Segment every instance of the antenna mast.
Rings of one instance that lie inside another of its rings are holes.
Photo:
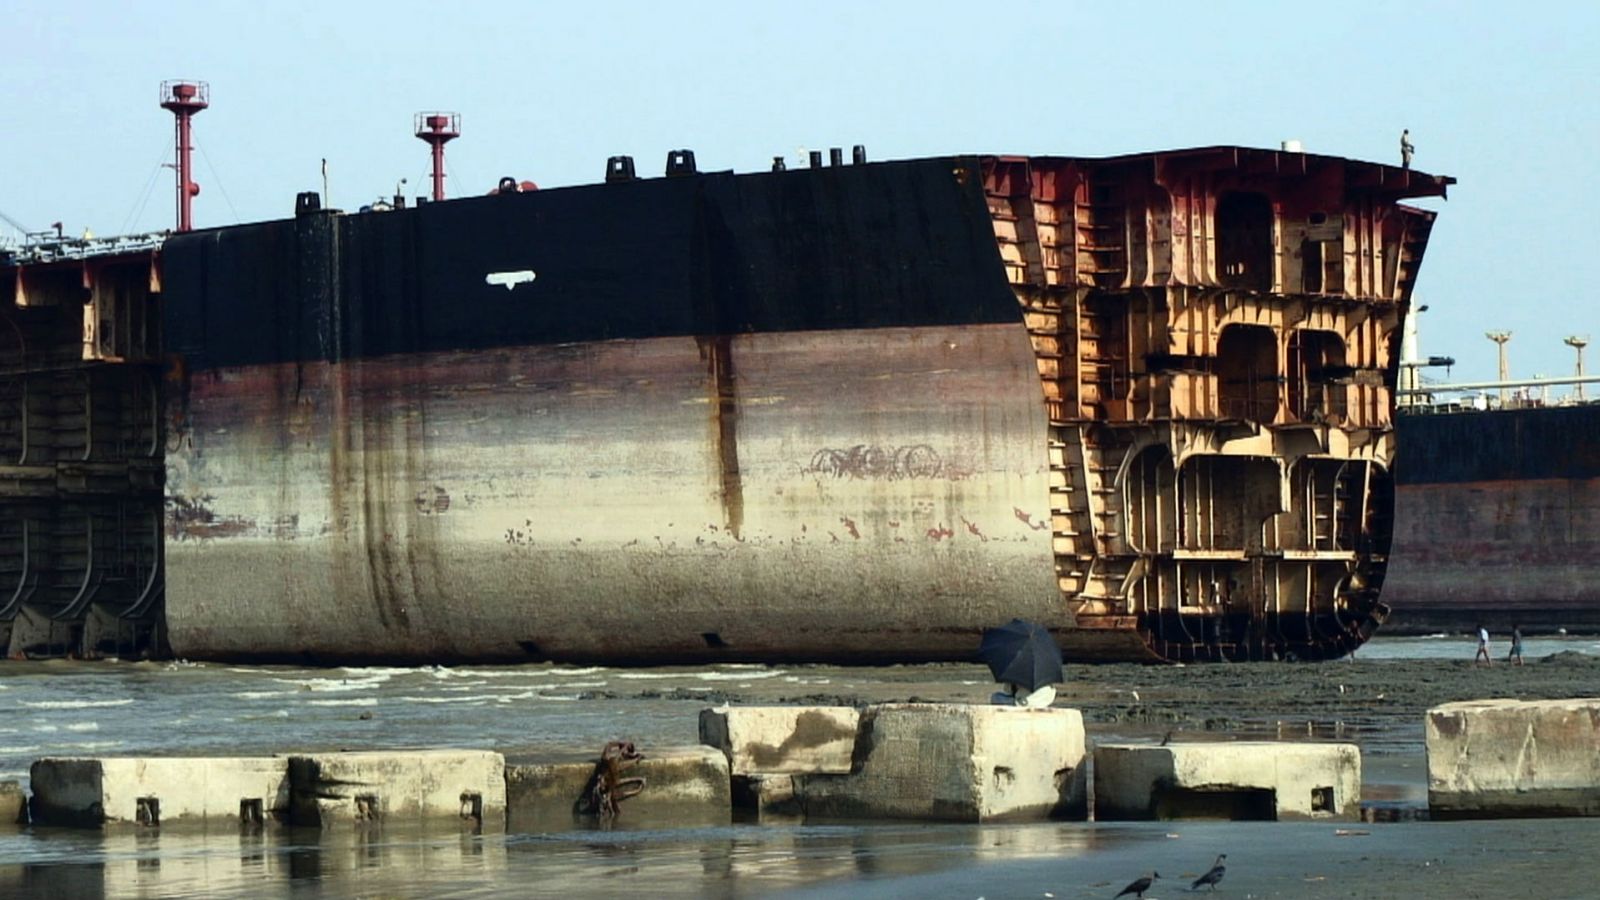
[[[1503,383],[1510,380],[1509,373],[1506,346],[1512,335],[1512,331],[1492,331],[1484,333],[1486,337],[1498,345],[1498,380]],[[1499,398],[1501,406],[1505,405],[1507,398],[1505,386],[1499,389]]]
[[[1564,343],[1574,348],[1577,354],[1576,367],[1576,378],[1582,379],[1584,375],[1583,352],[1589,341],[1587,336],[1572,335],[1565,338]],[[1574,397],[1576,401],[1582,402],[1584,400],[1583,381],[1576,382]]]
[[[432,154],[432,200],[441,201],[445,198],[444,189],[444,144],[459,136],[459,114],[442,112],[417,113],[414,122],[416,136],[430,145]]]
[[[192,229],[192,198],[199,193],[199,185],[192,180],[191,151],[191,121],[193,116],[209,106],[209,88],[207,82],[164,81],[160,89],[161,106],[174,114],[176,123],[177,217],[177,232],[186,232]]]

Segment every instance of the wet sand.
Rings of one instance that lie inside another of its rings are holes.
[[[1221,894],[1236,897],[1500,897],[1583,898],[1600,896],[1600,819],[1427,822],[1423,715],[1429,707],[1453,701],[1500,697],[1531,699],[1600,696],[1600,657],[1565,650],[1515,666],[1499,662],[1484,667],[1462,659],[1362,659],[1299,666],[1273,663],[1193,666],[1071,666],[1056,705],[1081,708],[1093,739],[1156,738],[1205,741],[1267,736],[1291,740],[1346,740],[1363,746],[1365,807],[1406,820],[1386,823],[1248,823],[1202,822],[1066,824],[995,829],[987,836],[996,849],[1031,842],[1032,850],[987,858],[982,851],[901,852],[897,864],[878,859],[861,872],[840,873],[841,881],[799,888],[789,895],[809,897],[1110,897],[1141,872],[1156,868],[1167,876],[1146,897],[1192,896],[1188,887],[1218,853],[1230,854]],[[922,666],[884,669],[848,693],[795,693],[776,683],[721,691],[712,699],[735,703],[853,703],[910,700],[972,702],[990,688],[981,669]]]
[[[1069,666],[1055,706],[1080,708],[1091,731],[1119,734],[1174,731],[1174,739],[1209,739],[1233,735],[1331,738],[1337,736],[1378,752],[1421,749],[1423,715],[1428,708],[1447,702],[1498,697],[1529,699],[1600,696],[1600,656],[1564,651],[1516,666],[1499,662],[1481,667],[1466,659],[1363,659],[1313,664],[1255,663],[1224,665],[1162,666],[1127,665]],[[661,686],[642,690],[594,689],[582,695],[591,700],[664,699],[709,703],[856,704],[899,701],[985,702],[994,687],[985,668],[962,665],[929,665],[845,670],[814,666],[792,669],[841,688],[805,690],[785,681],[767,680],[715,688]]]
[[[1053,851],[1038,846],[1035,856],[997,861],[961,860],[938,870],[861,877],[781,894],[787,897],[826,898],[938,897],[943,898],[1111,898],[1134,878],[1153,869],[1165,876],[1144,896],[1148,899],[1211,896],[1208,891],[1191,892],[1190,885],[1220,853],[1227,853],[1227,871],[1214,896],[1221,898],[1541,898],[1592,898],[1600,894],[1600,819],[1453,823],[1408,823],[1366,826],[1260,823],[1174,823],[1132,826],[1078,825],[1078,842],[1064,839]]]

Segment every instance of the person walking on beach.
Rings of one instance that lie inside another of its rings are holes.
[[[1485,626],[1480,624],[1478,628],[1478,643],[1477,650],[1474,661],[1475,666],[1481,660],[1484,665],[1492,665],[1492,659],[1489,648],[1489,634]]]
[[[1507,662],[1520,666],[1524,664],[1523,658],[1522,637],[1519,624],[1514,624],[1511,633],[1511,648],[1509,653]]]

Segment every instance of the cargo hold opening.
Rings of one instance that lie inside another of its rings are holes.
[[[1220,411],[1223,417],[1269,424],[1276,420],[1279,407],[1279,386],[1283,381],[1278,365],[1278,342],[1274,331],[1266,326],[1246,325],[1229,325],[1222,329],[1218,344],[1216,361]]]

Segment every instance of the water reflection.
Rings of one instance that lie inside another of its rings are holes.
[[[653,896],[714,897],[746,896],[831,882],[903,877],[985,862],[1080,856],[1116,837],[1083,823],[975,826],[892,823],[780,827],[743,825],[667,830],[576,831],[545,834],[481,835],[469,831],[367,826],[322,831],[273,827],[233,831],[122,828],[100,832],[33,830],[53,851],[23,865],[0,865],[0,896],[52,898],[390,896],[404,897],[575,896]],[[19,834],[0,837],[0,858],[23,837]]]
[[[459,886],[500,882],[506,864],[505,841],[464,831],[442,832],[367,827],[322,831],[271,827],[232,831],[125,828],[75,833],[33,830],[58,851],[43,861],[0,869],[0,895],[40,897],[198,897],[250,895],[264,897],[373,895],[422,896],[454,893]]]
[[[737,826],[669,832],[599,833],[512,838],[508,842],[511,855],[533,861],[542,875],[558,881],[564,890],[607,893],[627,882],[629,891],[642,888],[629,875],[674,893],[699,896],[746,896],[834,881],[893,878],[990,861],[1046,857],[1061,859],[1090,852],[1102,838],[1089,824],[988,825],[984,826],[892,823],[852,824],[791,826]]]

